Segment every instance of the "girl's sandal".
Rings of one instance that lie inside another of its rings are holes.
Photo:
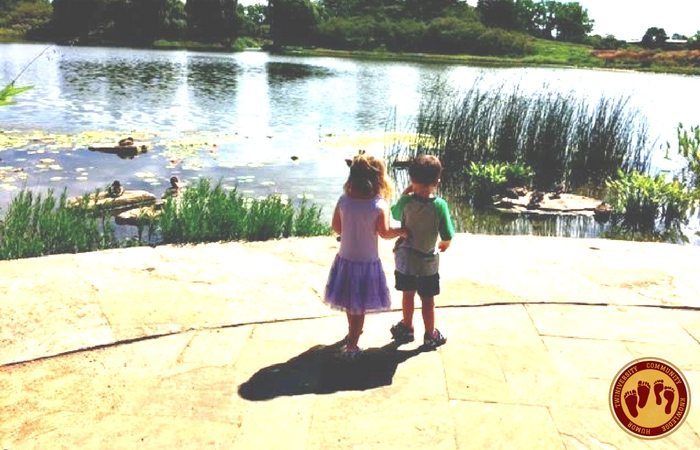
[[[341,341],[341,342],[343,345],[347,345],[349,342],[349,335],[346,335]],[[361,330],[360,335],[362,335],[363,331],[362,332]]]
[[[346,359],[352,360],[359,356],[362,352],[362,350],[357,346],[351,346],[346,344],[342,347],[341,352],[341,356]]]

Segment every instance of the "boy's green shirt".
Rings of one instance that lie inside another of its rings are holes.
[[[446,201],[440,197],[426,198],[410,195],[403,195],[391,209],[392,217],[396,220],[401,221],[402,225],[410,231],[408,239],[398,241],[396,247],[396,270],[407,275],[428,276],[437,273],[439,264],[439,257],[435,250],[435,246],[439,235],[441,240],[448,241],[452,239],[455,233],[448,206]]]

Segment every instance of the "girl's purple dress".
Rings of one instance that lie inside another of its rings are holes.
[[[379,197],[368,199],[356,199],[343,194],[338,202],[341,220],[341,246],[331,268],[325,291],[325,302],[334,308],[344,310],[352,314],[363,314],[368,311],[383,310],[390,308],[390,295],[382,265],[378,255],[378,236],[376,230],[376,225],[381,209],[386,206],[385,200]]]

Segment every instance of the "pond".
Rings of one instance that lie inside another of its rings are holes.
[[[700,77],[560,68],[481,68],[468,66],[366,61],[321,57],[288,57],[253,51],[231,54],[103,48],[54,46],[28,68],[16,84],[35,87],[17,97],[15,104],[0,109],[0,208],[4,209],[20,187],[42,192],[49,188],[75,195],[103,188],[116,178],[131,189],[146,189],[160,196],[172,174],[189,183],[199,177],[210,177],[253,197],[277,193],[293,198],[311,197],[329,217],[348,171],[343,160],[361,148],[378,155],[410,131],[422,97],[441,79],[456,90],[466,90],[475,83],[498,90],[518,87],[523,93],[545,90],[572,93],[595,102],[601,97],[629,97],[629,106],[646,117],[656,151],[652,165],[659,170],[673,170],[674,162],[663,158],[666,141],[674,142],[676,124],[699,125]],[[597,236],[603,228],[594,223],[567,220],[548,223],[510,222],[503,232],[583,236]],[[38,44],[0,44],[0,83],[8,83],[45,47]],[[127,135],[148,143],[150,151],[128,160],[86,149],[90,144],[113,143]],[[480,221],[458,220],[463,224]]]

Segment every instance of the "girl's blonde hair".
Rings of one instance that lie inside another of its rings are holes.
[[[350,166],[350,174],[344,186],[344,190],[347,195],[358,197],[366,197],[368,198],[379,195],[385,199],[390,200],[393,194],[393,186],[388,176],[385,164],[382,160],[371,156],[367,156],[362,152],[354,157]]]

